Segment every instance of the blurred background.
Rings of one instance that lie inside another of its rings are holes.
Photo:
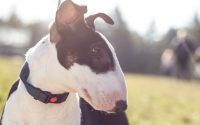
[[[123,70],[126,74],[127,85],[129,90],[129,100],[128,117],[131,125],[200,125],[200,81],[200,27],[200,0],[152,0],[148,1],[144,0],[93,0],[74,0],[74,1],[88,6],[88,15],[100,12],[106,13],[112,17],[115,22],[114,26],[107,25],[101,20],[96,21],[96,25],[99,31],[103,33],[109,40],[114,47]],[[57,7],[57,0],[0,0],[0,86],[0,111],[2,111],[9,89],[13,81],[17,79],[22,64],[24,60],[24,55],[27,50],[38,42],[44,35],[48,33],[48,25],[54,18]]]

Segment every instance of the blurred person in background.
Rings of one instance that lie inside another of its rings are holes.
[[[188,32],[185,30],[179,30],[177,33],[176,37],[172,42],[172,46],[174,54],[175,60],[175,74],[177,78],[186,79],[191,79],[193,77],[194,73],[194,65],[193,56],[195,49],[194,45],[190,37],[189,36]]]
[[[194,58],[195,60],[194,66],[195,74],[195,78],[200,79],[200,47],[198,47],[195,52]]]
[[[161,70],[162,74],[169,76],[172,76],[173,75],[173,71],[175,64],[175,62],[174,53],[172,49],[167,48],[166,51],[165,49],[161,56]]]

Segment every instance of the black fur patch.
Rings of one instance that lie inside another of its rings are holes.
[[[88,27],[83,23],[78,25],[74,28],[78,29],[74,31],[67,29],[59,33],[61,34],[62,40],[57,43],[56,46],[58,55],[58,59],[62,66],[63,66],[67,69],[68,69],[75,63],[77,63],[81,65],[86,65],[92,69],[95,73],[102,73],[106,72],[110,70],[114,70],[114,63],[112,53],[109,48],[105,41],[100,35],[100,34],[96,32],[92,29]]]
[[[83,99],[81,97],[80,101],[80,105],[82,113],[81,120],[81,125],[129,125],[128,120],[126,116],[125,112],[116,113],[114,114],[107,114],[103,112],[95,110]]]

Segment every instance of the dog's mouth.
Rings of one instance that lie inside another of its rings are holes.
[[[95,109],[103,113],[116,113],[114,110],[114,106],[113,106],[106,104],[102,105],[92,102],[91,101],[91,106]]]
[[[89,105],[92,109],[93,110],[101,112],[106,114],[107,113],[111,113],[112,112],[111,109],[106,109],[106,108],[102,106],[102,107],[99,106],[94,104],[92,101],[92,100],[87,99],[83,99],[86,101],[87,105]],[[113,113],[114,113],[114,112],[113,111]]]
[[[90,108],[91,106],[93,110],[97,110],[103,113],[115,113],[113,112],[112,111],[112,110],[114,106],[112,108],[110,105],[106,104],[107,105],[103,104],[100,104],[95,102],[93,98],[92,100],[92,95],[91,97],[89,93],[86,89],[82,89],[82,93],[80,95],[84,101],[86,103],[84,104],[90,105]]]
[[[86,99],[80,98],[80,102],[81,106],[87,107],[88,108],[90,112],[94,112],[94,111],[104,115],[114,114],[115,112],[110,111],[106,111],[98,110],[94,108],[93,109],[93,105],[92,107],[87,101],[84,100]]]
[[[81,98],[82,102],[81,100],[83,106],[84,104],[87,108],[88,107],[91,112],[94,111],[99,112],[101,114],[106,115],[118,113],[123,112],[126,110],[127,107],[126,105],[126,108],[125,108],[122,110],[116,110],[116,105],[114,109],[113,107],[111,110],[106,110],[102,108],[101,109],[96,107],[95,106],[90,104],[89,102],[85,101],[85,99]]]
[[[94,110],[96,110],[105,114],[109,114],[113,113],[122,112],[126,110],[127,108],[127,102],[125,101],[116,101],[115,99],[111,98],[108,99],[108,98],[95,99],[99,97],[96,97],[94,100],[92,97],[86,89],[84,89],[83,88],[82,93],[81,97],[86,101],[84,102],[91,106]]]

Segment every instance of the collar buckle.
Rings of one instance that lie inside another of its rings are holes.
[[[51,94],[49,92],[37,90],[36,92],[35,90],[35,95],[33,96],[35,100],[38,100],[46,104],[49,103],[50,97],[51,99]]]

